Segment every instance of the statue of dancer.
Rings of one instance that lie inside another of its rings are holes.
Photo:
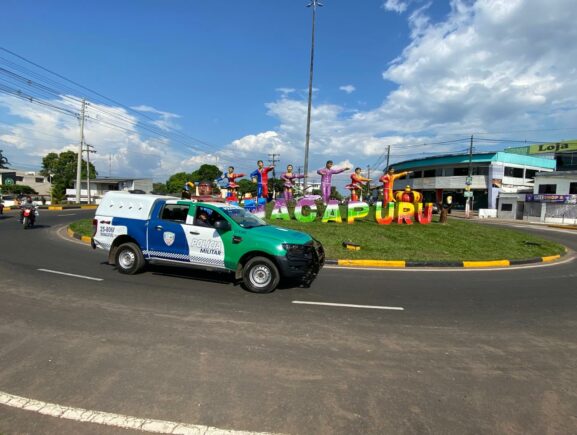
[[[360,200],[359,199],[358,191],[360,194],[362,187],[368,182],[372,180],[361,176],[362,169],[360,167],[356,167],[354,172],[351,176],[351,183],[345,187],[351,191],[351,201],[355,202]]]
[[[257,184],[257,198],[265,198],[268,202],[268,173],[274,169],[274,165],[271,165],[265,168],[262,160],[258,160],[257,164],[258,168],[249,175]]]
[[[383,207],[390,202],[394,202],[395,200],[393,193],[394,181],[408,174],[414,173],[412,171],[408,171],[397,173],[395,173],[395,169],[391,166],[384,175],[380,177],[379,181],[383,182]]]
[[[289,204],[288,203],[293,197],[293,192],[294,184],[293,180],[300,179],[304,178],[304,174],[295,174],[291,171],[293,171],[293,166],[289,164],[285,173],[282,174],[281,178],[284,182],[284,195],[285,203]]]
[[[338,169],[332,169],[333,165],[333,160],[327,160],[325,168],[318,169],[317,174],[321,175],[321,191],[324,203],[327,204],[330,198],[331,189],[332,185],[332,175],[341,173],[350,169],[349,167]]]
[[[227,192],[226,201],[233,201],[238,202],[237,190],[239,186],[235,180],[246,175],[243,173],[234,173],[234,166],[229,166],[226,173],[221,176],[218,180],[226,179],[227,181],[226,190],[227,188]]]

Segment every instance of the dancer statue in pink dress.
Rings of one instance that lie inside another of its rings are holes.
[[[284,199],[287,204],[293,197],[293,192],[294,184],[293,180],[300,179],[304,178],[304,174],[297,174],[293,173],[293,166],[289,164],[285,173],[282,174],[281,178],[284,183]]]
[[[338,169],[332,169],[333,165],[333,160],[327,160],[325,168],[320,169],[316,172],[321,176],[321,191],[324,204],[328,204],[330,197],[331,190],[332,184],[332,175],[341,173],[350,169],[349,167]]]

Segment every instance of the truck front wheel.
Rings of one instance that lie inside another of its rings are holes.
[[[243,269],[243,287],[250,292],[259,293],[268,293],[275,290],[280,280],[280,275],[277,267],[272,261],[265,257],[252,257],[245,265]]]
[[[116,265],[120,273],[133,275],[141,271],[144,266],[145,262],[144,258],[140,249],[135,243],[129,242],[121,245],[117,248],[115,260]]]

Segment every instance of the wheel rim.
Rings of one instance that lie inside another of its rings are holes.
[[[118,262],[120,266],[124,269],[130,269],[134,264],[136,260],[136,258],[135,254],[131,251],[127,250],[123,250],[119,255]]]
[[[270,268],[263,264],[259,264],[251,269],[249,276],[249,279],[252,285],[259,288],[266,287],[272,280],[272,274]]]

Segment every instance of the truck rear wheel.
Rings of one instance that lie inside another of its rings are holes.
[[[265,257],[252,257],[245,265],[243,269],[243,287],[250,292],[259,293],[268,293],[275,290],[280,280],[280,275],[277,267],[271,260]]]
[[[141,271],[146,263],[139,247],[135,243],[129,242],[121,245],[117,248],[115,259],[116,265],[120,273],[133,275]]]

